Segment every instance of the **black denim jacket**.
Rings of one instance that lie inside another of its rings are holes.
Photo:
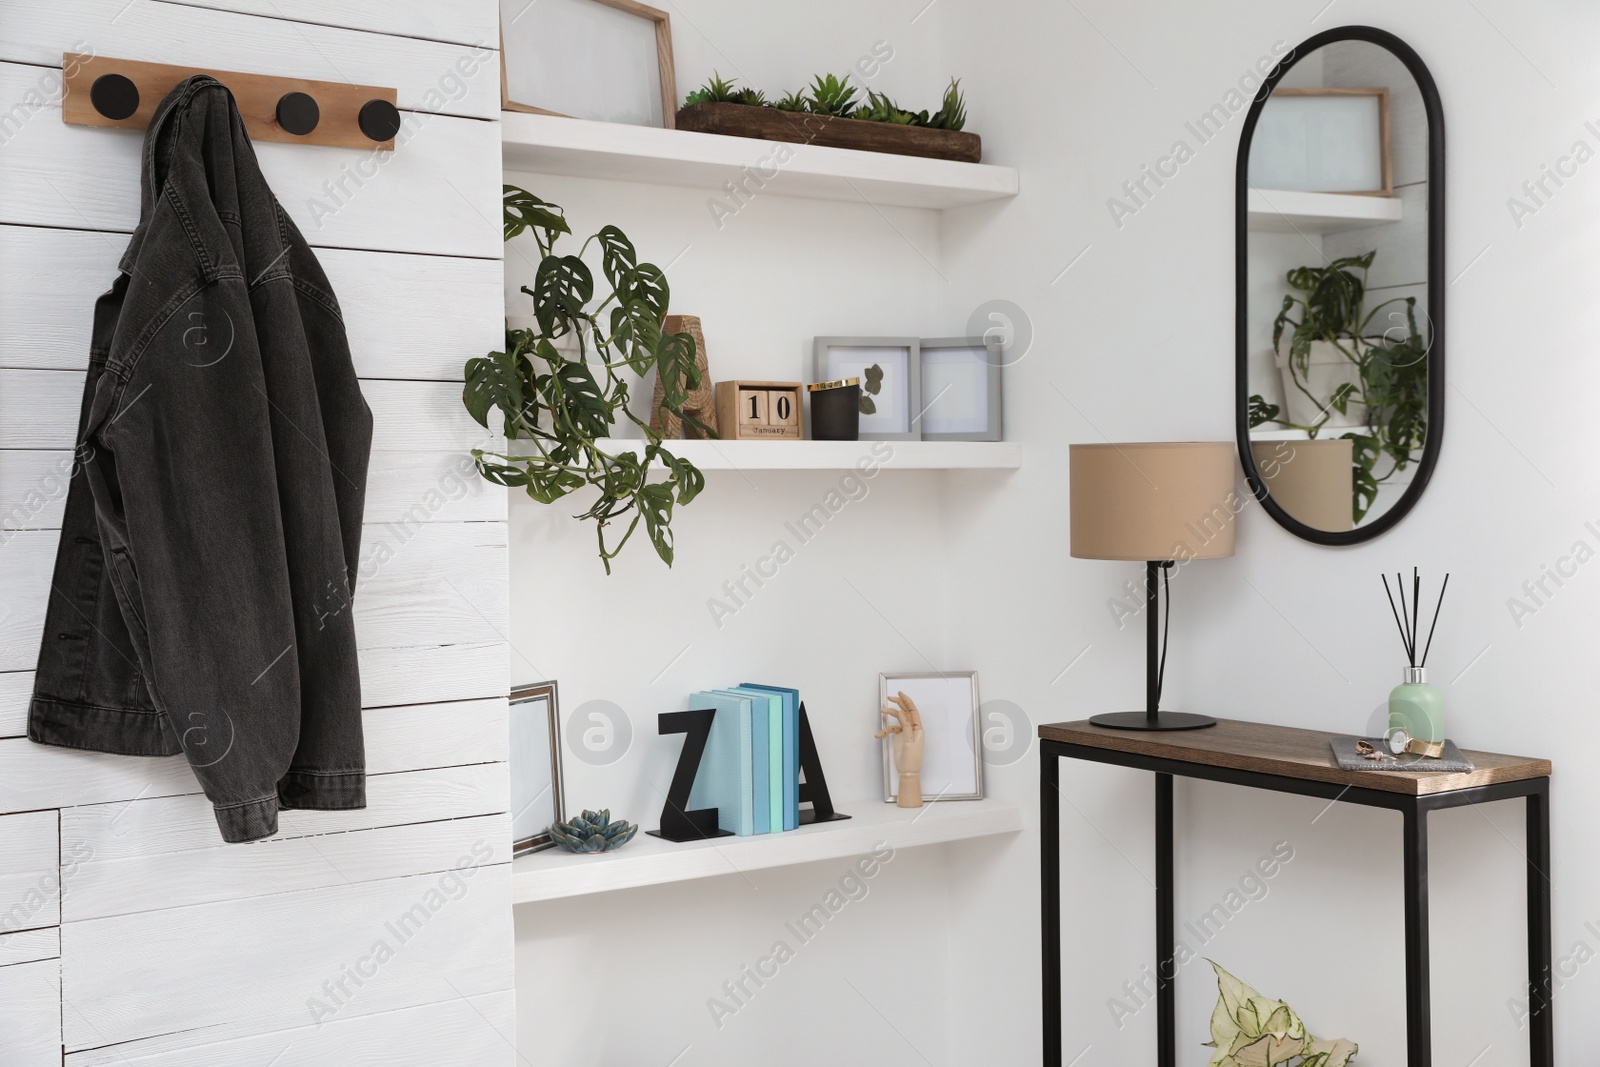
[[[98,300],[78,437],[78,466],[69,491],[30,712],[29,737],[40,743],[132,755],[186,754],[229,842],[273,835],[280,808],[347,809],[365,807],[365,773],[358,666],[351,602],[357,568],[372,421],[354,370],[338,305],[320,265],[263,178],[231,93],[215,79],[196,75],[172,90],[153,116],[144,144],[141,216],[111,289]]]

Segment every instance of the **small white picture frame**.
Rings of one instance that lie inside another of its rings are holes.
[[[921,407],[919,339],[904,337],[817,337],[814,341],[814,362],[812,383],[860,377],[863,406],[874,409],[860,413],[859,440],[920,440]],[[872,373],[873,367],[882,371],[881,382]]]
[[[891,722],[880,714],[882,708],[891,707],[888,697],[903,692],[917,706],[925,734],[922,769],[920,773],[924,802],[983,799],[982,725],[977,673],[973,671],[952,672],[880,674],[879,723]],[[898,770],[893,757],[893,734],[882,738],[883,787],[885,803],[896,803],[898,792]]]
[[[1002,371],[1003,355],[999,337],[993,335],[986,337],[965,337],[922,339],[919,344],[922,398],[921,440],[968,441],[999,441],[1003,439],[1002,414]]]
[[[672,129],[678,105],[669,14],[634,0],[500,0],[502,108],[506,110]]]
[[[550,681],[516,686],[511,692],[509,710],[509,735],[510,809],[514,856],[535,852],[554,846],[555,842],[549,833],[550,824],[564,820],[564,787],[560,754],[559,705],[556,682]]]

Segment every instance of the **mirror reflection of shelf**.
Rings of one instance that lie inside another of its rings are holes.
[[[1402,218],[1402,204],[1398,197],[1277,190],[1252,189],[1248,190],[1248,229],[1260,232],[1299,232],[1307,234],[1326,234],[1396,222]]]

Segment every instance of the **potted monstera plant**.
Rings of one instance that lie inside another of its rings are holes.
[[[481,476],[493,483],[522,488],[536,501],[550,504],[586,487],[595,490],[578,518],[594,522],[605,571],[641,524],[659,558],[670,567],[674,555],[671,522],[675,506],[689,504],[704,487],[704,476],[689,460],[671,453],[659,434],[630,410],[630,384],[654,368],[663,387],[663,406],[709,437],[716,433],[682,409],[701,379],[693,338],[663,329],[671,294],[663,270],[640,259],[631,241],[617,226],[603,226],[574,253],[556,246],[573,235],[561,208],[515,186],[504,186],[503,235],[506,242],[526,233],[533,238],[539,256],[533,285],[520,290],[532,299],[532,317],[507,320],[505,349],[466,361],[463,403],[479,425],[496,428],[508,441],[508,451],[471,450]],[[606,443],[620,417],[636,425],[646,440],[641,451],[616,449]],[[599,257],[602,288],[584,254]]]
[[[1253,428],[1269,423],[1306,432],[1313,441],[1327,431],[1345,430],[1337,436],[1353,442],[1352,520],[1359,523],[1374,503],[1380,484],[1409,469],[1425,441],[1427,408],[1427,344],[1416,323],[1415,297],[1397,297],[1367,308],[1367,274],[1378,252],[1373,252],[1341,258],[1320,267],[1302,266],[1287,272],[1288,293],[1274,322],[1274,358],[1283,375],[1285,403],[1281,409],[1258,394],[1249,397],[1249,426]]]

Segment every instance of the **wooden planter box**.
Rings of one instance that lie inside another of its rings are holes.
[[[981,137],[972,133],[832,117],[731,103],[699,103],[679,109],[676,118],[676,129],[803,144],[978,163],[981,157]]]

